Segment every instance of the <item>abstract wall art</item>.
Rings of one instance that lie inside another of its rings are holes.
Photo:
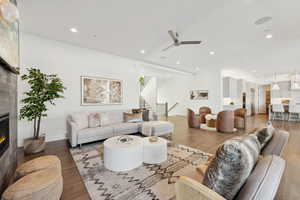
[[[109,79],[105,78],[95,77],[82,76],[81,79],[81,104],[84,105],[96,105],[117,104],[122,104],[123,102],[123,88],[122,81],[120,80]]]

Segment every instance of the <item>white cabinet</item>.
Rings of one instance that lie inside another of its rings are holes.
[[[224,77],[223,80],[223,98],[230,98],[230,77]]]
[[[223,98],[229,98],[235,103],[242,103],[242,96],[243,92],[246,92],[246,82],[242,79],[237,79],[229,77],[224,77],[223,80]]]
[[[223,80],[223,97],[226,98],[236,98],[237,96],[237,79],[236,79],[229,77],[224,77]]]
[[[233,78],[230,78],[230,96],[232,99],[236,99],[237,97],[237,80]]]

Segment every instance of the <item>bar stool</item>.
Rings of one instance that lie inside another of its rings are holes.
[[[300,105],[292,104],[290,104],[289,107],[289,119],[287,120],[292,121],[300,121]]]
[[[276,119],[280,120],[284,120],[284,111],[285,113],[284,106],[281,104],[272,104],[272,110],[274,114],[273,115],[273,120],[278,120]]]

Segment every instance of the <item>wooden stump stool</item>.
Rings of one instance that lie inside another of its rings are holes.
[[[32,173],[23,177],[6,189],[2,196],[3,200],[59,200],[61,196],[63,189],[63,181],[60,169],[54,168],[49,168]]]
[[[57,156],[50,155],[48,156],[42,156],[24,163],[19,167],[17,169],[15,173],[16,178],[17,180],[31,173],[39,171],[45,169],[53,168],[58,169],[61,173],[61,162]]]

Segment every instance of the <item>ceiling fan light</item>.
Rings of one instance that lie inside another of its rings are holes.
[[[5,20],[10,23],[17,21],[19,18],[19,12],[16,6],[12,3],[8,1],[2,1],[0,5],[0,11],[1,17]]]

